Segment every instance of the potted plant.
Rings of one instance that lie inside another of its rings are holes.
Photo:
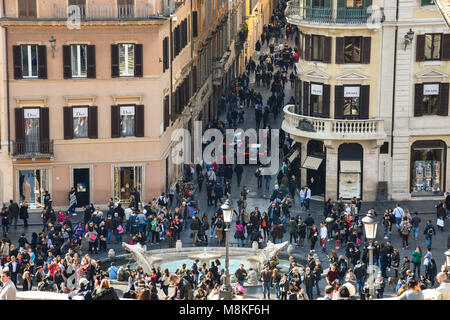
[[[241,28],[239,32],[239,38],[242,42],[246,41],[248,34],[248,26],[246,22],[244,22],[243,24],[242,22]]]

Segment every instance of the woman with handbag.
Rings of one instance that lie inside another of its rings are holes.
[[[88,227],[88,230],[85,235],[85,238],[88,239],[89,251],[91,254],[95,252],[96,255],[98,253],[97,246],[97,242],[98,234],[92,222],[91,222]]]

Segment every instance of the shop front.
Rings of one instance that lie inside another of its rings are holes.
[[[142,200],[143,170],[143,166],[137,166],[114,165],[113,168],[113,175],[114,197],[115,201],[119,200],[120,202],[127,203],[131,202],[135,187],[139,191]]]
[[[311,190],[311,195],[325,197],[326,167],[326,149],[324,144],[322,141],[314,140],[310,140],[307,144],[307,155],[301,167],[307,169],[307,178],[306,183]]]
[[[18,180],[17,184],[18,188],[17,192],[19,201],[28,205],[30,209],[43,208],[44,206],[44,192],[49,190],[50,185],[49,182],[49,170],[42,168],[35,168],[29,169],[25,168],[16,170],[17,173],[16,176]]]
[[[338,198],[342,197],[344,199],[351,199],[354,197],[361,199],[362,197],[362,189],[363,183],[362,179],[363,157],[363,147],[359,144],[351,143],[340,144],[338,151]]]
[[[422,140],[420,141],[416,141],[412,144],[411,149],[410,174],[410,188],[411,196],[439,196],[443,194],[445,188],[446,156],[447,144],[440,140]]]

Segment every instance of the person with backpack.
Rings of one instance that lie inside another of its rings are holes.
[[[167,205],[167,200],[165,196],[165,194],[163,191],[162,194],[158,197],[157,202],[160,207],[166,207]]]
[[[431,248],[432,244],[432,238],[436,233],[434,226],[431,221],[432,220],[428,220],[427,223],[427,225],[425,226],[423,234],[425,235],[425,242],[428,248]]]
[[[418,214],[418,212],[416,212],[415,211],[414,216],[411,220],[413,235],[415,241],[419,240],[418,239],[419,227],[421,220]]]

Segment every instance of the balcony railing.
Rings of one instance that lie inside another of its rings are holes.
[[[301,115],[294,113],[295,105],[288,105],[284,107],[284,120],[282,125],[282,129],[292,135],[300,136],[304,137],[322,139],[331,139],[342,140],[349,139],[368,140],[383,139],[387,136],[384,130],[384,121],[380,119],[354,120],[344,120],[338,119],[320,118]]]
[[[288,22],[292,24],[306,23],[311,24],[334,24],[353,25],[372,24],[382,22],[384,21],[384,15],[383,8],[337,8],[316,8],[300,6],[289,2],[285,12]]]
[[[13,155],[12,153],[13,158],[21,158],[25,159],[32,158],[52,158],[54,155],[54,144],[53,140],[49,141],[36,143],[13,142]]]
[[[168,12],[157,12],[153,6],[149,4],[123,5],[115,5],[111,4],[99,5],[85,5],[71,6],[56,4],[54,4],[54,18],[61,19],[75,18],[79,17],[81,21],[98,20],[138,20],[147,19],[162,14],[169,13],[170,9],[165,10]]]

